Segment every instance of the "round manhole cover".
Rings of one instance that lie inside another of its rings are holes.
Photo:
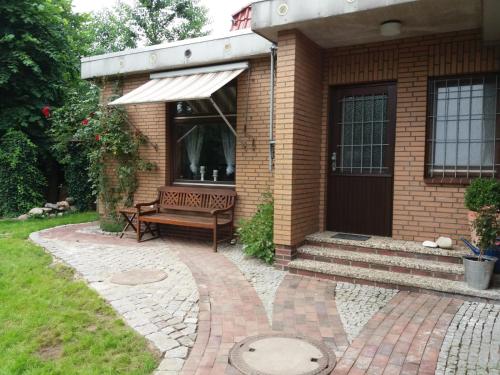
[[[246,375],[322,375],[329,374],[332,370],[335,363],[335,356],[323,343],[307,338],[290,335],[280,334],[270,334],[250,337],[238,343],[232,348],[229,358],[231,364],[242,373]]]
[[[111,283],[123,285],[128,285],[132,286],[136,285],[147,284],[161,281],[165,279],[168,275],[164,272],[160,270],[135,269],[132,270],[121,272],[113,275],[110,280]]]

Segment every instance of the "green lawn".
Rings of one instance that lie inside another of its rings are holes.
[[[158,362],[157,356],[148,349],[145,339],[134,333],[101,298],[81,281],[74,281],[72,270],[66,267],[51,265],[51,257],[27,239],[31,232],[60,225],[92,221],[97,219],[96,213],[83,213],[48,219],[31,219],[23,222],[13,221],[0,221],[0,375],[29,374],[62,374],[66,375],[81,374],[151,374]]]

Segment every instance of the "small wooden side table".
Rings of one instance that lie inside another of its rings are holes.
[[[128,229],[131,226],[136,233],[137,235],[137,232],[140,228],[137,227],[135,223],[137,220],[138,210],[134,207],[130,207],[128,208],[124,208],[120,210],[119,209],[120,214],[125,218],[126,224],[122,231],[120,235],[121,239],[125,233]],[[144,214],[155,213],[156,209],[150,208],[152,209],[142,209],[140,214]]]

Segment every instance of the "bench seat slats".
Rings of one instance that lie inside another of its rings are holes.
[[[213,217],[208,217],[184,214],[176,213],[156,213],[153,214],[141,216],[141,221],[146,222],[158,223],[176,225],[187,226],[197,228],[213,228],[214,224],[214,220]],[[228,218],[218,217],[217,222],[218,225],[227,225],[232,221]]]

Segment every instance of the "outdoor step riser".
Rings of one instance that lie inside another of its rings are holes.
[[[327,257],[298,252],[298,259],[307,259],[322,262],[346,265],[393,272],[415,275],[431,277],[456,281],[463,281],[464,277],[463,274],[450,273],[419,269],[408,267],[404,267],[393,265],[388,265],[380,264],[336,258],[332,256]]]
[[[329,274],[296,268],[289,267],[288,271],[292,274],[337,282],[342,282],[362,285],[366,285],[389,289],[396,289],[402,291],[425,293],[429,293],[452,298],[455,298],[457,295],[453,293],[449,293],[423,288],[404,285],[400,285],[396,283],[379,282],[358,278]],[[466,294],[461,297],[474,301],[499,304],[499,300],[493,300],[485,298],[467,296]]]
[[[450,256],[436,255],[417,253],[397,250],[387,249],[380,249],[374,248],[362,247],[317,241],[307,240],[304,245],[316,246],[342,250],[353,251],[360,253],[378,254],[379,255],[396,256],[408,258],[427,260],[451,263],[458,264],[462,264],[462,258],[458,256]]]

